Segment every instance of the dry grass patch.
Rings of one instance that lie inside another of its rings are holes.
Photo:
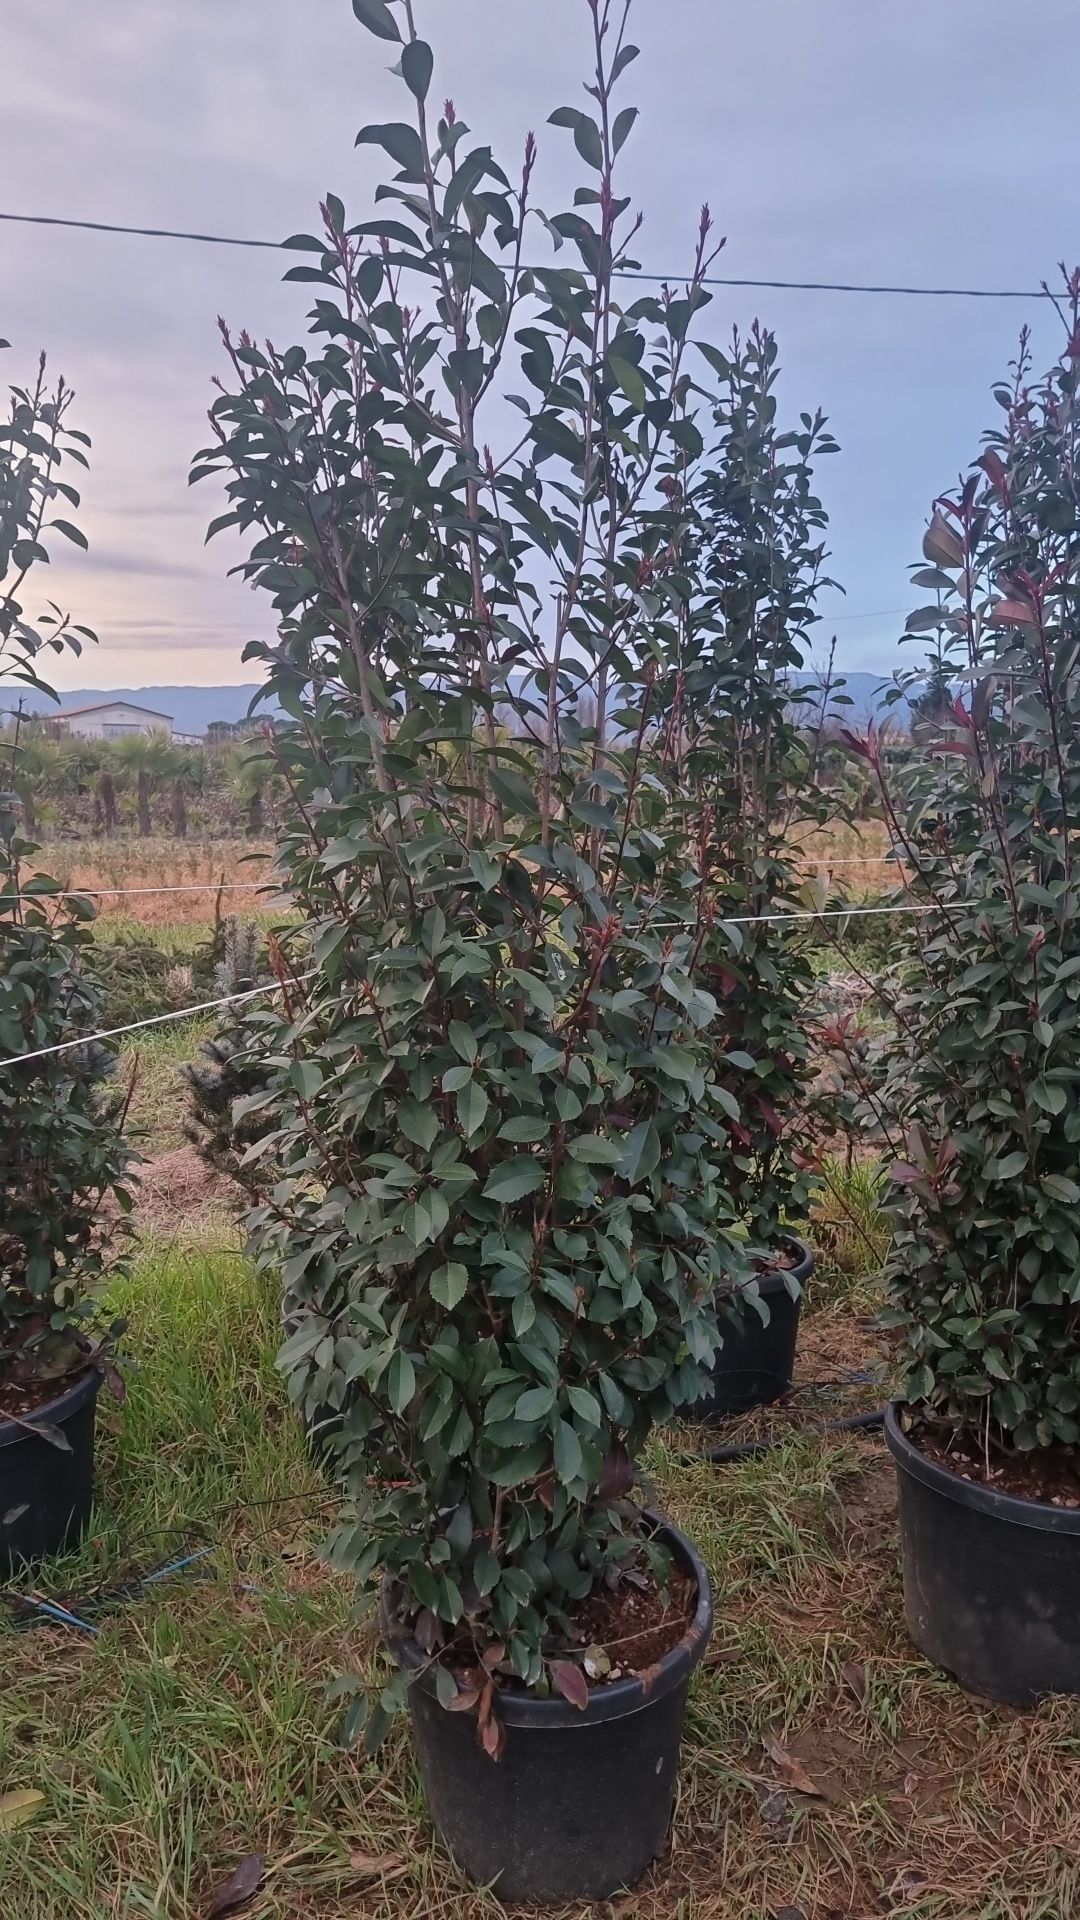
[[[243,838],[210,841],[120,837],[86,842],[57,840],[40,847],[34,865],[71,889],[119,889],[125,892],[101,898],[99,908],[103,923],[117,918],[156,928],[173,924],[187,925],[213,921],[219,887],[242,885],[244,890],[223,893],[222,911],[250,914],[260,906],[257,888],[264,886],[271,847]],[[194,892],[129,894],[128,889],[168,887],[194,888]]]

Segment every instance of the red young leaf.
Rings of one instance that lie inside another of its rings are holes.
[[[1034,611],[1026,602],[1015,599],[1007,599],[996,603],[989,616],[993,624],[998,625],[1018,624],[1033,625],[1035,621]]]
[[[497,1763],[501,1758],[505,1743],[505,1731],[497,1716],[493,1715],[484,1721],[480,1729],[481,1744],[488,1757]]]
[[[469,1712],[477,1707],[481,1697],[479,1688],[471,1684],[460,1688],[454,1698],[444,1703],[445,1711],[452,1712]]]
[[[988,450],[979,459],[977,463],[985,472],[993,485],[1000,490],[1004,489],[1006,481],[1006,470],[1003,462],[996,451]]]
[[[621,1443],[614,1443],[605,1457],[597,1490],[598,1499],[605,1501],[621,1498],[630,1492],[634,1483],[634,1468],[626,1449]]]
[[[558,1692],[573,1706],[582,1711],[587,1710],[589,1699],[589,1690],[587,1681],[580,1667],[570,1661],[552,1660],[549,1665],[549,1670],[553,1684]]]
[[[920,1169],[910,1163],[902,1162],[896,1162],[889,1167],[889,1177],[896,1185],[905,1186],[913,1184],[920,1176]]]
[[[254,1854],[242,1860],[228,1878],[212,1894],[205,1910],[205,1920],[219,1920],[219,1917],[234,1913],[249,1902],[262,1885],[265,1875],[265,1860],[262,1855]]]

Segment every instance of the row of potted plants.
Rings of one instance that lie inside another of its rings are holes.
[[[406,0],[352,0],[360,23],[396,54],[411,117],[360,133],[394,163],[371,218],[354,225],[328,195],[320,233],[291,241],[315,300],[309,343],[282,351],[224,334],[231,366],[196,473],[225,477],[228,525],[250,539],[246,576],[273,599],[278,637],[249,647],[287,718],[274,743],[290,803],[277,864],[303,919],[273,950],[278,1006],[246,1017],[202,1085],[216,1150],[235,1156],[257,1257],[283,1279],[287,1391],[306,1419],[333,1423],[332,1464],[350,1503],[332,1552],[377,1606],[396,1672],[349,1716],[371,1749],[407,1705],[435,1825],[465,1870],[509,1899],[597,1898],[634,1881],[662,1846],[671,1813],[686,1692],[712,1623],[708,1573],[689,1540],[635,1500],[634,1464],[656,1420],[771,1395],[789,1379],[802,1254],[782,1250],[814,1196],[805,1114],[807,960],[776,920],[797,907],[796,827],[821,817],[814,727],[798,724],[789,678],[805,654],[825,555],[813,464],[834,445],[820,416],[779,427],[774,342],[758,330],[723,354],[696,339],[714,244],[706,210],[685,287],[620,302],[638,225],[615,180],[635,110],[618,105],[629,10],[583,0],[594,47],[584,107],[555,113],[586,169],[572,209],[549,218],[534,208],[535,141],[511,180],[448,103],[431,108],[434,59]],[[1080,1400],[1074,1102],[1080,959],[1072,869],[1080,788],[1076,600],[1078,277],[1064,291],[1067,352],[1041,385],[1022,356],[971,480],[934,509],[912,631],[935,633],[937,680],[959,691],[897,786],[877,731],[847,742],[878,780],[913,911],[907,956],[875,987],[893,1022],[882,1075],[835,1029],[869,1120],[895,1147],[890,1296],[911,1366],[887,1436],[900,1468],[908,1620],[917,1643],[969,1685],[1017,1702],[1080,1685],[1080,1634],[1067,1600],[1080,1524],[1072,1502]],[[23,1055],[93,1028],[72,922],[21,901],[17,823],[9,809],[0,924],[5,946],[0,1093],[6,1104],[0,1434],[59,1457],[52,1383],[105,1366],[84,1318],[104,1252],[102,1197],[127,1192],[124,1147],[87,1053]],[[40,496],[3,547],[19,585],[55,496],[51,403],[39,392],[11,445],[11,477],[39,453]],[[25,674],[40,649],[10,588],[0,626]],[[66,1205],[46,1216],[40,1182],[58,1177]],[[786,1350],[753,1356],[757,1326]]]
[[[660,1845],[671,1813],[683,1700],[711,1618],[707,1575],[688,1541],[632,1501],[633,1462],[655,1420],[694,1407],[740,1353],[728,1313],[799,1291],[776,1252],[813,1193],[798,1125],[806,1067],[805,960],[768,922],[794,906],[793,826],[816,815],[813,732],[794,723],[789,683],[812,623],[825,537],[811,466],[832,444],[820,417],[778,430],[773,342],[757,331],[723,355],[692,338],[708,299],[709,215],[684,290],[618,301],[638,224],[615,186],[615,158],[635,118],[614,96],[635,51],[605,0],[587,0],[596,57],[584,107],[556,112],[587,169],[572,210],[549,219],[532,210],[533,140],[513,181],[447,106],[430,109],[433,57],[407,1],[354,0],[362,24],[397,50],[411,120],[361,131],[396,170],[358,226],[331,196],[292,276],[316,287],[311,343],[282,352],[225,335],[233,372],[199,470],[225,475],[231,525],[254,534],[246,575],[274,598],[279,637],[250,649],[294,724],[278,740],[295,810],[279,861],[306,914],[304,958],[279,957],[285,1013],[266,1040],[274,1084],[244,1101],[255,1247],[284,1278],[289,1335],[281,1356],[291,1395],[308,1418],[335,1420],[334,1462],[352,1506],[333,1553],[378,1602],[397,1675],[350,1716],[372,1747],[407,1702],[434,1822],[462,1866],[509,1898],[594,1898],[632,1882]],[[882,796],[924,920],[888,997],[897,1032],[877,1110],[921,1120],[896,1171],[898,1232],[889,1277],[914,1364],[888,1439],[901,1460],[909,1616],[916,1639],[961,1676],[1013,1699],[1074,1682],[1067,1623],[1029,1585],[1007,1603],[1028,1623],[1012,1667],[964,1654],[975,1608],[936,1641],[920,1597],[942,1574],[947,1515],[973,1491],[972,1440],[1072,1473],[1071,1174],[1043,1170],[1050,1135],[1068,1155],[1069,860],[1075,491],[1070,449],[1074,362],[1067,357],[1038,399],[1017,379],[1005,435],[962,496],[935,513],[925,571],[949,672],[976,688],[905,794]],[[1000,965],[1017,992],[1031,951],[1048,954],[1023,1003],[1034,1040],[1001,1059],[980,968]],[[1019,1235],[986,1214],[1023,1170],[1039,1190]],[[1053,1542],[1074,1531],[1067,1508],[1025,1500]],[[910,1490],[915,1480],[940,1503],[928,1553]],[[506,453],[507,387],[532,389]],[[953,1554],[951,1603],[982,1574]],[[1034,1044],[1042,1089],[1019,1102]],[[850,750],[883,768],[876,734]],[[556,245],[548,265],[532,268],[542,230]],[[978,1072],[959,1070],[961,1031]]]
[[[78,1536],[91,1515],[95,1400],[103,1379],[119,1397],[124,1390],[112,1356],[123,1327],[104,1318],[99,1286],[110,1266],[122,1263],[132,1155],[123,1137],[124,1095],[115,1085],[115,1054],[96,1040],[71,1045],[101,1027],[100,998],[85,963],[91,905],[62,897],[58,883],[36,872],[10,764],[0,767],[0,1575],[5,1576]],[[51,691],[40,676],[44,653],[78,648],[93,636],[54,606],[35,622],[24,607],[31,575],[57,536],[85,547],[85,538],[65,514],[80,504],[70,468],[86,464],[87,436],[70,425],[71,392],[62,379],[50,384],[42,357],[32,383],[11,388],[8,414],[0,422],[0,682],[6,697]]]

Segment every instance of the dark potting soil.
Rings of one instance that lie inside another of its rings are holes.
[[[1063,1446],[1019,1452],[992,1442],[987,1452],[980,1440],[966,1434],[943,1433],[920,1421],[912,1427],[907,1436],[925,1456],[963,1480],[1012,1496],[1068,1509],[1080,1509],[1080,1456],[1075,1449]]]
[[[17,1381],[0,1377],[0,1422],[7,1418],[24,1419],[44,1406],[60,1398],[76,1384],[77,1375],[59,1379]]]
[[[641,1673],[655,1665],[679,1644],[692,1620],[697,1602],[697,1585],[691,1575],[673,1567],[665,1590],[661,1590],[651,1576],[643,1573],[641,1587],[624,1580],[616,1590],[596,1589],[573,1615],[577,1648],[602,1648],[613,1664],[609,1679]]]
[[[680,1643],[693,1619],[697,1603],[697,1585],[692,1576],[673,1566],[665,1589],[661,1589],[648,1571],[642,1573],[640,1586],[624,1579],[617,1590],[597,1589],[571,1616],[574,1635],[563,1644],[548,1648],[552,1658],[577,1658],[602,1651],[610,1663],[609,1671],[588,1671],[589,1686],[603,1686],[606,1682],[645,1673]],[[473,1686],[478,1678],[474,1652],[453,1644],[441,1655],[442,1663],[453,1671],[462,1687]],[[519,1684],[504,1665],[495,1671],[496,1687],[513,1691]]]

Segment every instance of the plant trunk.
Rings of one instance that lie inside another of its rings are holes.
[[[112,773],[105,769],[100,776],[98,791],[98,803],[104,831],[108,835],[115,830],[117,823],[117,802],[115,784]]]
[[[247,815],[247,831],[253,835],[261,835],[264,830],[265,820],[262,787],[255,788],[248,802]]]
[[[138,771],[137,790],[137,812],[139,833],[141,837],[149,837],[152,833],[152,823],[150,809],[150,776],[144,768]]]
[[[188,827],[186,801],[182,783],[178,780],[174,784],[172,798],[172,818],[175,837],[179,839],[185,839]]]

